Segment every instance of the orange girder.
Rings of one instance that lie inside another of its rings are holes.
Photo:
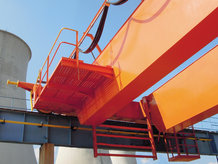
[[[175,1],[166,0],[162,1],[158,0],[145,0],[141,4],[119,31],[103,51],[93,64],[106,66],[108,65],[113,67],[115,74],[115,79],[110,83],[106,85],[104,84],[100,86],[95,90],[95,94],[93,98],[85,102],[81,111],[79,111],[78,116],[81,124],[97,125],[103,122],[107,119],[111,117],[129,103],[189,58],[214,39],[217,35],[217,19],[218,15],[217,0],[212,0],[208,1],[202,0],[173,0]]]
[[[143,114],[140,108],[139,102],[132,102],[127,105],[121,110],[115,114],[112,118],[112,119],[116,119],[125,121],[129,121],[133,122],[145,119],[146,116],[143,116]]]
[[[215,48],[202,57],[196,62],[172,79],[167,83],[160,88],[147,98],[149,105],[151,113],[152,120],[156,127],[161,131],[173,132],[173,126],[177,132],[178,131],[203,120],[209,117],[218,113],[218,51],[218,47]]]

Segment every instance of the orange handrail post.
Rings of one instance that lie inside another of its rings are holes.
[[[46,78],[48,82],[49,72],[49,57],[48,55],[47,62],[47,78]]]
[[[42,78],[42,69],[40,69],[39,76],[39,83],[41,86]]]
[[[79,51],[78,38],[78,32],[76,32],[76,59],[78,64],[79,56]]]

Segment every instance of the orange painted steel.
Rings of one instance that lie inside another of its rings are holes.
[[[40,86],[41,84],[41,83],[44,79],[45,75],[46,77],[46,81],[48,81],[49,75],[49,69],[58,50],[61,44],[68,44],[73,45],[77,48],[75,48],[76,56],[77,61],[79,59],[78,42],[78,31],[73,29],[67,28],[63,27],[65,28],[63,28],[59,31],[58,35],[55,40],[55,42],[54,42],[50,51],[41,69],[40,68],[39,76],[37,78],[37,82],[35,83],[39,83]],[[74,44],[67,42],[60,42],[57,49],[56,50],[53,56],[51,61],[50,62],[50,57],[51,53],[53,50],[61,34],[64,30],[72,31],[76,33],[76,44]],[[47,62],[47,67],[45,72],[43,76],[42,77],[42,72],[46,64]]]
[[[123,109],[116,113],[113,117],[114,118],[122,120],[126,119],[124,120],[126,121],[131,121],[133,122],[137,120],[143,120],[146,115],[143,115],[141,111],[140,106],[138,102],[132,102],[130,103],[123,108]]]
[[[115,78],[113,82],[107,85],[103,85],[98,87],[92,100],[86,102],[78,115],[81,124],[93,125],[97,125],[103,122],[112,116],[137,97],[181,64],[214,39],[217,35],[217,26],[214,22],[218,16],[216,7],[217,5],[217,1],[193,0],[185,1],[187,0],[169,1],[149,0],[147,1],[143,1],[141,4],[131,16],[99,56],[93,64],[97,64],[105,66],[112,66],[115,72]]]
[[[215,48],[202,57],[196,62],[182,72],[164,85],[156,91],[154,92],[152,96],[148,97],[152,120],[155,125],[159,131],[169,132],[173,132],[174,127],[176,132],[181,130],[187,127],[203,120],[213,115],[218,114],[218,63],[218,47]]]
[[[17,82],[12,81],[8,80],[7,81],[7,86],[8,84],[12,85],[16,85],[16,86],[24,89],[28,91],[29,91],[33,90],[34,84],[25,82],[22,82],[18,80]]]
[[[78,116],[80,123],[88,125],[96,126],[113,117],[122,117],[130,120],[138,119],[142,119],[143,115],[138,113],[140,105],[131,102],[137,97],[152,86],[185,61],[217,37],[218,24],[214,23],[218,16],[217,0],[206,1],[204,0],[161,0],[150,0],[142,1],[134,12],[93,63],[94,64],[86,64],[79,60],[79,46],[80,46],[101,13],[107,4],[105,0],[96,15],[79,41],[78,40],[78,31],[72,29],[64,28],[60,31],[39,74],[37,81],[32,90],[33,96],[33,106],[40,111],[49,113],[50,112]],[[161,122],[162,114],[159,118],[150,117],[158,128],[163,131],[170,129],[171,127],[186,123],[190,121],[196,122],[203,115],[204,118],[208,117],[218,110],[213,108],[202,109],[201,113],[196,110],[191,114],[182,116],[183,119],[179,119],[172,122],[169,118]],[[49,78],[50,66],[54,59],[59,48],[62,43],[72,45],[76,47],[68,58],[62,58]],[[64,29],[76,32],[76,43],[61,42],[51,58],[51,54],[61,33]],[[167,109],[169,116],[175,111]],[[76,54],[75,59],[71,58]],[[161,96],[157,101],[162,100]],[[206,62],[204,66],[209,66]],[[162,110],[158,108],[158,113]],[[47,62],[47,69],[45,67]],[[207,87],[201,89],[207,89]]]

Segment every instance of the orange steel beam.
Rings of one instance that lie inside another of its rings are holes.
[[[151,113],[152,121],[160,131],[164,131],[173,132],[173,128],[178,131],[187,127],[203,120],[209,117],[218,113],[218,62],[218,47],[215,48],[202,57],[196,62],[172,79],[156,91],[150,96],[146,99],[148,100]]]
[[[84,107],[78,115],[81,124],[98,125],[115,114],[134,99],[156,83],[214,39],[217,35],[217,31],[218,27],[216,21],[218,16],[217,1],[215,0],[208,1],[202,0],[188,0],[190,1],[182,0],[173,1],[167,0],[163,1],[157,0],[148,0],[141,3],[141,4],[122,27],[96,60],[93,64],[97,64],[105,66],[109,65],[113,67],[115,72],[115,80],[109,84],[100,86],[95,93],[95,97],[91,100],[85,103]]]
[[[133,121],[143,119],[147,116],[146,115],[144,116],[141,111],[140,107],[139,102],[132,102],[127,105],[121,110],[114,115],[114,117],[119,118],[122,120],[123,119],[129,119],[129,121]]]

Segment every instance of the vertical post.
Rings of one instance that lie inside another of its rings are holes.
[[[182,134],[182,137],[184,137],[183,140],[184,138],[184,143],[185,151],[187,152],[185,152],[187,156],[189,155],[188,146],[186,141],[187,137],[186,138],[185,134]]]
[[[169,145],[171,152],[173,158],[174,156],[174,152],[172,151],[174,151],[173,147],[173,143],[172,145],[170,138],[169,140]],[[168,157],[168,159],[169,159],[169,158]]]
[[[42,69],[40,69],[39,76],[39,85],[41,85],[42,79]]]
[[[39,164],[54,164],[54,144],[47,143],[43,144],[40,148],[40,151]]]
[[[96,127],[94,126],[92,127],[93,131],[93,145],[94,157],[96,158],[98,156],[97,147],[97,140],[96,131]]]
[[[46,81],[48,82],[49,74],[49,57],[48,55],[47,62],[47,76],[45,77],[47,77]]]
[[[178,141],[177,134],[175,131],[175,126],[173,129],[176,145],[176,149],[177,149],[178,156],[180,156],[180,150]]]
[[[78,73],[78,81],[80,79],[79,70],[79,48],[78,35],[78,31],[76,31],[76,58]]]
[[[169,149],[170,149],[172,153],[172,149],[168,146],[168,143],[170,144],[170,140],[169,142],[167,142],[167,139],[165,135],[164,138],[164,139],[166,151],[168,159],[168,161],[170,157],[169,154]]]
[[[150,114],[148,110],[149,110],[147,105],[147,101],[145,97],[139,102],[140,106],[140,107],[144,117],[145,117],[147,122],[148,134],[149,136],[152,149],[153,159],[155,160],[157,159],[157,155],[156,151],[155,144],[153,136],[153,132],[151,122]]]
[[[31,112],[33,111],[33,102],[31,101],[33,101],[32,97],[33,93],[33,90],[31,90],[30,93],[30,100]]]
[[[78,31],[76,31],[76,59],[78,62],[79,58],[79,46],[78,43],[79,45],[78,40]]]
[[[196,147],[196,151],[199,156],[200,156],[200,154],[197,141],[194,129],[194,126],[192,124],[192,132],[194,136],[195,140],[194,138],[194,142]]]

